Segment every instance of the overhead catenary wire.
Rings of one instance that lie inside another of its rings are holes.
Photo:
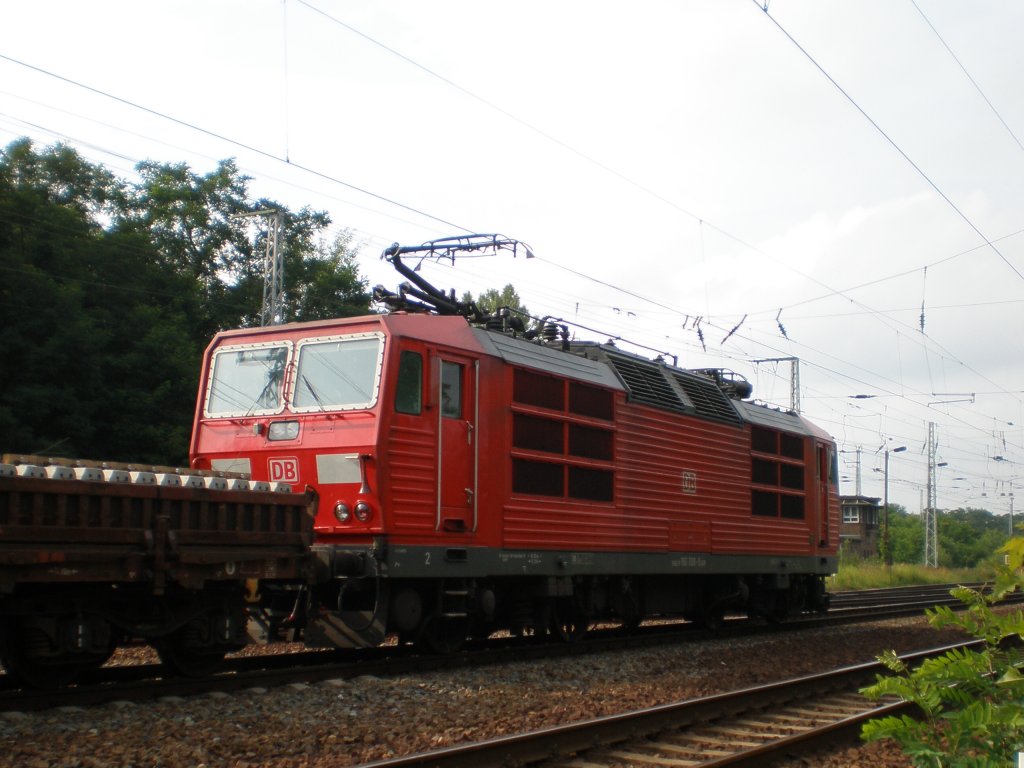
[[[160,118],[263,157],[292,165],[310,174],[418,215],[461,231],[469,233],[471,229],[426,212],[401,202],[304,165],[290,162],[286,158],[195,124],[80,82],[73,79],[0,53],[0,58],[14,64],[53,78],[111,100]]]
[[[1019,279],[1024,280],[1024,275],[998,248],[961,209],[932,179],[895,141],[828,72],[771,14],[765,6],[763,12],[779,30],[847,100],[890,145],[947,204],[1015,274]],[[757,5],[760,0],[751,0]]]
[[[701,338],[701,343],[702,349],[706,349],[703,341],[702,334],[699,327],[697,329],[698,334]],[[596,282],[606,285],[610,287],[617,288],[616,286],[610,286],[609,284],[599,280],[596,280]],[[646,299],[638,294],[632,294],[636,297],[646,301]],[[668,308],[667,305],[662,305],[663,307]],[[590,277],[585,275],[579,275],[585,277]],[[677,309],[672,311],[678,311]]]
[[[768,253],[726,229],[709,221],[704,217],[686,208],[652,188],[637,181],[622,171],[607,164],[493,102],[464,87],[450,78],[443,75],[337,17],[322,10],[307,0],[295,0],[300,4],[392,55],[531,131],[656,200],[689,217],[700,226],[702,239],[705,226],[748,250],[776,261],[803,278],[835,293],[839,293],[819,279]],[[588,278],[585,274],[578,273],[581,277]]]
[[[1020,149],[1024,152],[1024,145],[985,93],[980,86],[935,27],[916,1],[910,0],[911,3],[962,72],[990,109],[997,119]]]
[[[779,308],[776,304],[771,311],[771,314],[776,317],[779,310]],[[727,327],[732,323],[724,322],[719,318],[720,322],[719,324]],[[609,281],[605,280],[604,282],[606,286],[613,288],[616,286],[610,285]],[[935,310],[935,307],[930,307],[928,311],[932,312]],[[286,156],[283,162],[287,162],[287,150],[285,154]],[[866,309],[865,312],[869,313],[873,312],[869,309]],[[707,315],[711,313],[706,311],[703,313]],[[642,301],[644,300],[643,297],[637,297]],[[789,315],[786,315],[787,320],[790,319]],[[673,310],[678,312],[680,310]],[[899,333],[897,330],[897,337]],[[978,247],[984,247],[983,245]],[[707,288],[705,285],[705,291]],[[834,293],[829,295],[835,295]],[[750,316],[753,317],[753,314]],[[561,298],[565,298],[564,296]],[[748,319],[748,323],[750,322]],[[710,325],[707,327],[711,327]]]
[[[10,58],[0,54],[0,58],[5,58],[13,62],[65,81],[77,86],[99,94],[166,119],[208,135],[227,141],[233,144],[253,151],[259,154],[274,160],[285,162],[283,159],[269,152],[251,147],[247,144],[223,137],[216,133],[187,122],[137,104],[131,101],[110,94],[104,91],[87,86],[59,75],[56,75],[40,68]],[[467,91],[453,82],[441,76],[391,48],[386,46],[352,27],[326,14],[303,0],[298,0],[304,5],[326,16],[346,28],[380,46],[389,52],[399,57],[417,67],[440,79],[444,82],[464,92],[468,93],[475,98],[505,114],[505,110],[496,107],[489,102]],[[296,165],[296,167],[324,178],[335,182],[365,194],[369,194],[374,197],[435,220],[442,223],[448,223],[442,219],[397,202],[378,194],[366,191],[361,188],[338,179],[326,175],[303,166]],[[753,251],[770,257],[770,255],[713,225],[709,225],[714,229],[733,240],[743,245]],[[600,283],[617,290],[622,290],[622,289],[600,280],[591,276],[577,271],[569,270],[580,277]],[[833,293],[839,293],[830,288],[821,281],[809,275],[806,275],[798,270],[794,270],[799,274],[833,291]],[[626,291],[624,292],[646,301],[650,300],[637,294]],[[471,229],[452,224],[466,233],[472,231]],[[703,219],[696,219],[700,222],[702,230],[705,223]],[[508,115],[518,122],[526,123],[511,115]],[[698,218],[695,215],[680,208],[688,215]],[[702,347],[704,343],[703,334],[698,334],[701,338]],[[602,164],[598,163],[599,166],[607,170],[611,170]],[[561,145],[564,143],[556,140],[554,140]],[[614,175],[621,176],[616,171]],[[664,307],[667,305],[660,305]]]

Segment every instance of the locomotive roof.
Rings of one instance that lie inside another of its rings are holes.
[[[783,411],[756,403],[741,401],[734,401],[734,404],[746,421],[756,425],[797,434],[829,439],[829,435],[799,415],[791,411]]]
[[[695,415],[737,425],[745,422],[799,434],[829,439],[829,435],[797,414],[729,397],[714,380],[706,375],[626,352],[611,344],[594,342],[573,342],[569,351],[469,325],[463,317],[397,313],[242,329],[219,333],[210,346],[241,336],[288,336],[298,332],[330,332],[368,323],[389,327],[401,334],[459,344],[476,343],[480,351],[500,358],[510,363],[625,392],[631,401],[674,412]],[[433,318],[425,327],[420,320],[425,317]]]
[[[477,328],[474,333],[482,347],[490,354],[497,356],[510,363],[536,369],[618,390],[626,389],[608,366],[581,356],[564,352],[559,349],[547,347],[541,344],[512,337],[506,334]]]

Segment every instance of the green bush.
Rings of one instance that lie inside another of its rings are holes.
[[[869,741],[894,739],[918,768],[977,768],[1010,766],[1017,752],[1024,750],[1024,658],[1017,646],[1024,637],[1024,611],[996,612],[993,606],[1024,586],[1024,539],[1014,539],[1001,549],[1007,556],[1007,563],[998,565],[991,592],[987,594],[963,586],[950,591],[967,609],[960,614],[945,605],[927,611],[929,622],[936,628],[956,627],[983,641],[981,650],[952,650],[912,670],[890,650],[878,658],[893,676],[878,676],[877,682],[861,691],[871,699],[893,696],[916,704],[922,714],[922,720],[905,715],[873,719],[862,728],[862,737]]]
[[[840,560],[838,572],[828,580],[828,586],[831,591],[851,590],[929,584],[945,584],[986,581],[994,578],[996,560],[973,569],[932,568],[917,564],[898,563],[888,567],[877,560],[866,559],[858,560]],[[1000,555],[997,562],[1003,562]]]

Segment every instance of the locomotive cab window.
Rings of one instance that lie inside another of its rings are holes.
[[[221,348],[214,353],[205,406],[205,416],[211,417],[247,416],[277,414],[283,410],[282,387],[289,354],[289,345],[285,343],[270,343]]]
[[[419,353],[411,351],[402,351],[400,356],[395,399],[395,411],[400,413],[416,415],[421,414],[422,408],[423,359]]]
[[[292,410],[298,412],[365,409],[373,406],[377,400],[383,347],[383,340],[380,334],[359,334],[346,337],[305,340],[299,344],[298,361],[293,388]]]

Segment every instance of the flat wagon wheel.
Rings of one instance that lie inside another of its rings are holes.
[[[168,635],[154,640],[153,644],[163,665],[172,674],[184,677],[205,677],[218,671],[222,665],[228,648],[222,645],[205,646],[198,643],[196,626],[187,624]]]
[[[23,685],[32,688],[49,689],[67,686],[83,673],[99,667],[108,660],[116,648],[116,643],[112,637],[109,649],[101,653],[88,654],[52,653],[50,638],[42,629],[24,621],[10,620],[0,636],[0,661],[9,675]]]

